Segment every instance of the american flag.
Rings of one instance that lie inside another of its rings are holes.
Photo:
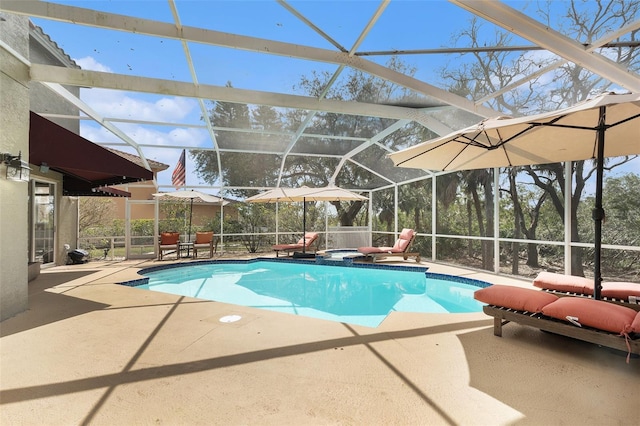
[[[182,153],[176,166],[172,174],[172,184],[176,189],[185,185],[186,183],[186,175],[185,154],[185,150],[183,149]]]

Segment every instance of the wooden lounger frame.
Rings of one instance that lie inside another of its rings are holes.
[[[568,323],[536,313],[518,311],[508,308],[486,304],[483,308],[484,313],[490,316],[494,317],[494,336],[502,337],[502,326],[510,322],[533,327],[538,329],[592,343],[626,352],[628,352],[630,346],[630,353],[636,354],[640,354],[640,339],[628,339],[629,346],[628,348],[624,336],[584,326],[578,327]]]
[[[367,257],[371,257],[373,263],[375,263],[376,258],[382,258],[395,256],[398,257],[398,256],[403,257],[403,260],[407,260],[410,257],[415,257],[416,262],[421,262],[420,253],[414,252],[416,253],[400,252],[381,252],[379,253],[369,253],[363,256]]]
[[[281,252],[285,252],[287,257],[291,257],[291,253],[300,252],[304,249],[302,245],[297,245],[293,246],[284,248],[273,248],[273,249],[276,253],[276,257],[279,257],[279,253]],[[316,249],[312,247],[314,245],[312,244],[307,247],[303,250],[307,253],[314,254],[318,251]]]

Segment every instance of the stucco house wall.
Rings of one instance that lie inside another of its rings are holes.
[[[1,164],[0,172],[0,249],[0,321],[28,309],[28,233],[27,222],[28,200],[28,183],[5,180],[6,166]],[[0,46],[0,129],[0,152],[15,155],[21,152],[24,158],[28,160],[29,146],[29,70],[28,63],[22,62],[13,53]],[[24,17],[15,17],[6,15],[4,21],[0,22],[0,39],[24,59],[29,57],[29,30],[28,19]]]
[[[3,13],[0,23],[0,38],[9,48],[0,47],[0,152],[16,155],[20,152],[23,159],[28,161],[29,151],[29,111],[71,115],[78,115],[78,109],[60,98],[40,83],[29,81],[29,63],[36,63],[72,67],[78,67],[55,43],[26,17]],[[28,265],[30,260],[29,239],[29,183],[5,180],[6,168],[3,163],[0,167],[0,238],[0,270],[0,321],[15,315],[28,308]],[[65,264],[66,258],[65,243],[75,247],[78,233],[77,226],[78,214],[77,197],[62,197],[62,175],[51,171],[42,174],[38,167],[31,165],[31,179],[39,179],[56,184],[56,212],[54,250],[55,264]],[[75,133],[79,133],[79,120],[51,118],[51,120]],[[79,94],[79,88],[67,87],[74,94]]]

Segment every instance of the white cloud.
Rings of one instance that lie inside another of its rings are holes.
[[[197,102],[191,99],[176,97],[162,97],[153,102],[142,98],[148,98],[154,95],[136,95],[128,92],[113,90],[94,88],[92,89],[82,89],[81,94],[81,99],[97,112],[105,117],[140,120],[145,121],[172,122],[183,122],[192,112],[197,111]]]
[[[81,90],[81,99],[95,111],[105,118],[113,118],[154,122],[175,123],[202,124],[197,101],[187,98],[165,96],[96,88]],[[132,123],[112,122],[115,126],[138,144],[159,146],[184,146],[193,148],[211,146],[207,131],[202,128],[144,125]],[[145,158],[166,164],[170,166],[166,171],[158,173],[158,182],[162,185],[170,185],[172,172],[178,160],[181,149],[142,147]],[[108,130],[92,121],[81,121],[81,135],[89,140],[102,144],[123,143],[123,141]],[[107,72],[113,72],[110,68],[98,62],[91,56],[75,60],[83,69]],[[202,183],[192,172],[195,166],[189,156],[187,156],[187,184],[198,184]],[[109,146],[116,149],[138,155],[134,148],[128,146]]]
[[[207,132],[203,129],[185,128],[173,128],[162,126],[143,126],[135,124],[125,123],[114,123],[114,125],[137,143],[161,146],[179,146],[183,145],[187,148],[194,148],[207,146],[209,140]],[[105,128],[95,124],[81,123],[81,132],[82,136],[92,141],[99,143],[119,143],[123,141]]]
[[[98,143],[117,143],[122,142],[119,138],[109,131],[102,127],[94,124],[87,124],[87,122],[80,122],[80,132],[81,136],[93,142]]]
[[[210,142],[206,131],[202,129],[140,126],[135,124],[123,123],[114,123],[117,127],[138,144],[147,145],[154,145],[159,148],[142,146],[143,155],[149,160],[153,160],[166,164],[171,167],[158,175],[158,182],[162,185],[170,185],[172,171],[178,160],[181,150],[177,148],[162,148],[162,147],[183,145],[195,148],[199,147],[210,146]],[[81,126],[81,135],[89,140],[99,143],[124,143],[118,137],[104,128],[93,123],[83,122]],[[201,183],[193,172],[195,166],[189,156],[187,156],[187,184],[194,184]],[[120,146],[106,145],[112,148],[138,155],[134,148],[127,146]]]
[[[92,89],[81,89],[81,99],[97,112],[106,117],[166,122],[179,122],[189,116],[192,112],[197,111],[198,115],[191,118],[199,121],[199,110],[196,100],[179,97],[163,97],[159,95],[143,94],[107,89],[92,88]],[[106,72],[113,72],[110,67],[99,62],[91,56],[75,60],[83,69]]]
[[[112,72],[111,68],[105,65],[100,63],[90,56],[79,59],[73,59],[82,69],[87,70],[105,72]]]

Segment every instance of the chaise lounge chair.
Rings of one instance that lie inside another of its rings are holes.
[[[538,275],[533,281],[533,285],[547,292],[561,296],[570,296],[593,297],[594,280],[577,276],[566,275],[542,271]],[[640,284],[628,282],[611,282],[602,282],[601,299],[607,301],[630,307],[636,310],[640,310]]]
[[[305,251],[310,250],[312,245],[318,238],[318,233],[312,232],[307,232],[304,237],[300,239],[297,243],[293,244],[283,244],[273,245],[272,248],[276,253],[276,257],[279,257],[279,252],[283,251],[287,253],[298,251],[303,249],[304,246]]]
[[[402,231],[398,239],[393,247],[359,247],[358,251],[372,260],[374,264],[377,257],[402,256],[405,261],[410,257],[415,256],[416,262],[420,263],[420,254],[417,252],[410,252],[408,251],[415,237],[415,233],[413,229],[404,228]]]
[[[177,257],[179,257],[180,251],[180,234],[177,232],[164,232],[159,235],[158,241],[158,259],[162,260],[163,258],[164,251],[175,252]]]
[[[640,355],[640,313],[630,308],[603,301],[579,297],[561,297],[542,291],[506,285],[494,285],[476,291],[473,295],[475,299],[487,304],[483,308],[484,313],[494,318],[494,335],[502,337],[502,325],[512,322],[607,347]]]
[[[196,238],[193,245],[193,257],[194,259],[198,258],[198,250],[207,250],[209,253],[208,258],[212,258],[215,251],[217,251],[217,242],[214,242],[214,232],[196,232]]]

